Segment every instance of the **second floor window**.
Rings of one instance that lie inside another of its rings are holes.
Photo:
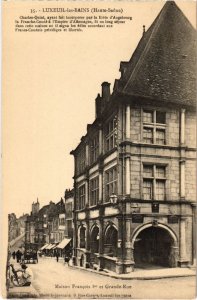
[[[117,136],[117,118],[116,115],[113,119],[108,122],[105,128],[105,145],[106,151],[108,151],[112,149],[116,146]]]
[[[81,186],[78,188],[78,202],[77,209],[81,209],[85,208],[85,184]]]
[[[143,194],[144,200],[165,200],[165,195],[166,193],[165,188],[165,184],[166,180],[165,173],[166,173],[165,166],[155,165],[144,165],[143,168]]]
[[[92,206],[97,204],[99,199],[99,178],[97,175],[97,177],[91,180],[90,183],[90,205]]]
[[[95,162],[97,159],[99,155],[99,140],[98,133],[90,142],[90,162],[91,164]]]
[[[111,194],[117,194],[117,168],[115,167],[110,169],[105,172],[105,202],[109,202]]]
[[[164,145],[166,142],[166,114],[167,113],[154,110],[153,111],[145,110],[143,112],[143,141],[146,143],[153,144],[157,144]]]

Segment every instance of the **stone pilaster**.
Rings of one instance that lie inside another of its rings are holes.
[[[131,118],[130,105],[127,105],[126,108],[125,123],[125,128],[126,126],[125,131],[126,139],[129,140],[130,140],[130,135],[131,127],[130,129],[131,124],[130,126],[131,122]]]
[[[180,241],[179,256],[179,260],[178,262],[180,267],[184,267],[188,266],[188,260],[186,250],[186,221],[186,217],[183,217],[183,215],[180,219]]]
[[[180,161],[180,197],[183,199],[185,199],[185,161],[186,160],[182,159]]]
[[[134,270],[133,251],[131,241],[131,219],[126,217],[125,216],[126,209],[126,205],[125,203],[121,203],[122,208],[120,209],[121,213],[119,217],[118,218],[118,253],[116,267],[116,272],[120,274],[133,272],[132,271]]]
[[[130,171],[131,173],[130,166],[130,155],[126,155],[125,158],[125,193],[126,195],[130,195],[130,188],[131,184],[130,179]]]
[[[103,135],[101,125],[99,128],[99,155],[101,155],[103,151]]]
[[[181,130],[180,143],[181,145],[185,145],[185,109],[181,109],[181,119],[180,124],[181,122],[180,126],[181,124]]]
[[[104,212],[104,208],[101,204],[99,207],[99,268],[101,271],[104,267],[103,255],[104,253],[104,223],[103,218]]]
[[[196,203],[192,203],[191,206],[192,204],[192,263],[195,267],[196,265],[196,216],[197,218],[196,213]]]

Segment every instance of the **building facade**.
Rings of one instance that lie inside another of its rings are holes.
[[[73,223],[73,218],[74,200],[74,190],[66,189],[64,198],[65,200],[65,237],[68,238],[72,239],[73,237],[74,224]]]
[[[94,122],[87,126],[87,132],[76,149],[71,152],[75,161],[74,188],[74,264],[81,266],[102,269],[106,268],[119,273],[128,273],[134,270],[135,266],[161,265],[166,267],[187,266],[194,263],[195,255],[195,218],[196,196],[196,76],[196,32],[189,22],[174,2],[168,1],[148,30],[144,31],[141,39],[129,62],[121,62],[120,66],[121,78],[115,81],[112,95],[110,91],[110,85],[107,81],[102,83],[102,96],[98,95],[96,99],[96,118]]]

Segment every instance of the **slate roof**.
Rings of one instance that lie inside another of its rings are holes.
[[[174,1],[167,1],[159,14],[148,30],[144,33],[140,41],[129,62],[123,62],[122,66],[124,70],[118,84],[118,90],[127,95],[135,95],[168,102],[178,103],[182,105],[196,106],[196,31],[175,3]]]

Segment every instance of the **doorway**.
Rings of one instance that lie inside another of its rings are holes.
[[[146,228],[140,232],[137,236],[135,240],[134,247],[134,256],[135,266],[141,268],[169,267],[173,267],[172,263],[174,259],[173,247],[174,243],[173,239],[167,230],[159,227],[149,226],[151,227]]]

